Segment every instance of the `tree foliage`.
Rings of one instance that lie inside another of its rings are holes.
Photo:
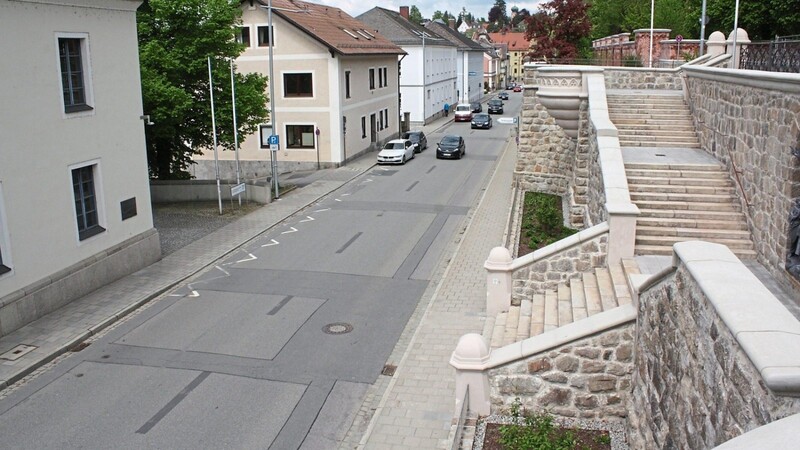
[[[212,57],[215,109],[219,146],[232,151],[234,144],[229,61],[241,53],[245,47],[235,41],[235,25],[240,19],[239,2],[234,0],[151,0],[137,14],[143,102],[144,110],[155,124],[146,127],[148,162],[151,177],[162,179],[189,178],[187,169],[192,162],[191,157],[213,147],[207,58]],[[257,74],[237,74],[235,78],[238,134],[240,140],[246,135],[254,132],[267,117],[265,88],[267,79]]]
[[[519,32],[525,32],[526,22],[530,15],[529,11],[524,8],[516,11],[516,14],[512,18],[510,23],[512,31]]]
[[[416,5],[412,5],[410,8],[409,13],[409,21],[416,24],[422,24],[423,20],[424,20],[422,15],[420,11]]]
[[[536,59],[573,58],[578,56],[582,47],[587,45],[586,40],[591,30],[591,25],[587,13],[588,5],[582,0],[552,0],[541,5],[539,11],[528,18],[526,36],[531,42],[531,49],[530,56]]]
[[[489,31],[498,31],[509,28],[510,22],[507,12],[507,9],[505,0],[495,0],[494,4],[490,9],[488,13],[488,21],[490,22]]]

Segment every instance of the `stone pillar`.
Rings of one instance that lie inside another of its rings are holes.
[[[650,42],[651,30],[649,28],[634,30],[634,38],[637,56],[642,63],[644,67],[650,67]],[[652,67],[657,67],[659,48],[658,42],[669,39],[670,29],[653,29],[653,62]]]
[[[618,265],[621,263],[621,259],[634,257],[634,252],[636,229],[636,221],[640,213],[638,207],[632,203],[627,203],[613,204],[607,203],[606,207],[608,214],[609,235],[607,247],[608,251],[607,260],[607,266]]]
[[[706,43],[707,48],[706,53],[714,57],[725,53],[726,51],[725,36],[723,32],[718,31],[714,31],[709,37]]]
[[[511,266],[513,261],[509,250],[504,247],[495,247],[490,252],[490,254],[484,265],[487,272],[487,304],[486,311],[487,317],[493,317],[502,312],[506,312],[510,309],[512,288],[512,271]]]
[[[459,340],[457,347],[451,356],[450,363],[456,370],[456,405],[454,417],[458,417],[463,406],[463,401],[468,388],[469,391],[467,398],[469,409],[480,416],[490,415],[490,391],[488,374],[485,367],[489,360],[489,347],[481,334],[471,333],[462,336]]]
[[[735,55],[732,55],[732,60],[730,68],[737,69],[739,68],[740,57],[742,45],[745,45],[750,43],[749,37],[746,31],[738,27],[736,37],[736,42]],[[726,42],[727,46],[726,52],[730,54],[734,51],[733,46],[733,33],[732,31]]]

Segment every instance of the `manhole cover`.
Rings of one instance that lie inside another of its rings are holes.
[[[36,346],[21,344],[16,346],[10,350],[0,355],[0,359],[6,359],[4,360],[14,361],[18,359],[37,348]]]
[[[353,330],[353,326],[349,324],[345,323],[334,323],[326,325],[322,329],[322,331],[327,334],[337,335],[341,334],[345,334],[350,332]]]

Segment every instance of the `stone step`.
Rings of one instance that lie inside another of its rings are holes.
[[[615,299],[618,306],[631,303],[632,300],[624,267],[620,264],[618,265],[613,265],[608,268],[613,286]]]
[[[586,303],[587,313],[588,317],[603,311],[602,303],[600,293],[598,289],[596,276],[592,273],[584,273],[582,277],[584,292],[584,296]]]
[[[731,181],[727,173],[720,170],[694,170],[688,169],[684,170],[656,169],[648,169],[628,168],[626,165],[626,175],[629,177],[643,177],[673,179],[683,178],[690,179],[713,179]]]
[[[673,135],[665,134],[658,135],[654,134],[635,134],[622,130],[618,130],[618,137],[620,142],[627,141],[647,142],[670,143],[691,143],[698,142],[697,137],[693,134],[686,134],[674,133]]]
[[[660,148],[690,148],[688,149],[697,148],[701,148],[699,143],[687,142],[676,142],[666,141],[662,142],[650,141],[626,141],[620,140],[620,146],[633,148],[637,147]]]
[[[516,339],[515,342],[523,340],[530,336],[532,308],[532,301],[529,299],[524,299],[521,301],[520,310],[519,323],[517,327]]]
[[[657,129],[635,128],[626,128],[618,127],[618,137],[621,139],[633,139],[645,137],[651,137],[655,139],[669,137],[673,138],[673,140],[684,139],[697,139],[696,134],[694,130],[688,131],[684,131],[672,129]]]
[[[700,186],[688,184],[674,185],[642,184],[633,184],[629,181],[628,187],[630,192],[653,192],[676,193],[715,195],[725,195],[729,196],[734,195],[735,189],[731,186],[726,187],[710,186]]]
[[[699,240],[721,239],[742,240],[750,240],[751,236],[749,230],[724,229],[702,228],[687,228],[673,227],[651,226],[639,226],[637,221],[636,233],[637,237],[653,236],[670,237],[691,238]]]
[[[641,207],[640,203],[640,215],[637,220],[644,218],[688,220],[701,220],[724,221],[738,222],[739,221],[746,222],[745,216],[740,210],[728,211],[691,210],[687,209],[678,210],[670,209],[654,209]]]
[[[633,162],[625,162],[624,165],[627,170],[668,170],[709,172],[719,171],[726,172],[725,167],[717,163],[645,163],[641,162],[637,163]]]
[[[650,255],[673,256],[673,249],[671,244],[669,245],[635,245],[634,252],[637,255]],[[752,259],[756,258],[757,254],[753,249],[741,249],[731,248],[730,250],[738,257],[741,259]]]
[[[607,96],[607,102],[609,106],[617,106],[621,105],[626,106],[626,105],[637,106],[645,104],[650,105],[667,105],[688,107],[684,99],[675,97],[665,97],[661,98],[649,97],[627,98]]]
[[[618,130],[636,129],[657,130],[671,130],[691,132],[695,132],[696,130],[694,124],[688,121],[662,121],[651,119],[618,119],[611,122],[618,128]]]
[[[640,215],[637,219],[637,233],[640,227],[660,227],[683,228],[708,229],[719,230],[737,230],[748,231],[748,227],[743,213],[737,216],[731,216],[731,220],[719,220],[696,218],[674,218],[648,217],[640,211]]]
[[[492,333],[490,342],[490,346],[492,349],[501,347],[505,333],[506,326],[508,313],[506,312],[502,312],[497,315]]]
[[[520,319],[520,306],[514,306],[512,305],[509,309],[506,318],[506,325],[504,331],[502,346],[508,345],[516,341],[517,334],[517,330]]]
[[[597,282],[597,287],[600,294],[601,302],[603,311],[607,311],[618,306],[614,291],[614,287],[609,270],[604,268],[597,268],[595,271],[595,275]]]
[[[545,292],[544,324],[544,331],[546,332],[558,328],[559,324],[558,309],[558,296],[556,291],[549,290]]]
[[[617,112],[613,112],[609,111],[609,117],[613,124],[616,121],[634,119],[652,119],[669,121],[680,120],[691,120],[686,115],[676,114],[665,111],[653,110],[644,108],[639,111]]]
[[[683,202],[716,203],[732,203],[733,199],[731,195],[710,194],[677,193],[663,192],[630,192],[630,199],[635,203],[638,201],[660,201]]]
[[[559,283],[557,290],[558,320],[559,327],[574,322],[571,297],[570,288],[566,283]]]
[[[656,186],[685,186],[702,187],[725,188],[735,189],[733,182],[726,178],[689,178],[685,177],[671,178],[667,178],[643,176],[629,176],[628,181],[629,187],[634,185],[641,186],[647,185]]]
[[[575,321],[588,317],[585,291],[584,290],[583,279],[578,278],[570,280],[570,292],[573,311],[573,318]]]
[[[640,209],[655,209],[678,210],[708,211],[729,212],[740,212],[742,208],[738,205],[731,202],[710,202],[712,203],[700,202],[672,201],[648,200],[639,200],[634,202]]]
[[[635,244],[637,246],[667,246],[671,247],[674,243],[687,241],[700,240],[722,244],[727,246],[732,250],[736,249],[749,250],[753,250],[754,246],[751,240],[747,239],[742,239],[701,238],[670,236],[641,236],[637,233]]]
[[[545,302],[545,294],[535,294],[532,298],[531,326],[529,336],[533,336],[538,335],[544,332]]]

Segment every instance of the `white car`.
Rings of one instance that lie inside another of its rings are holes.
[[[379,153],[377,157],[377,162],[380,164],[405,164],[406,161],[414,158],[416,145],[407,139],[395,139],[386,143],[383,148]]]

